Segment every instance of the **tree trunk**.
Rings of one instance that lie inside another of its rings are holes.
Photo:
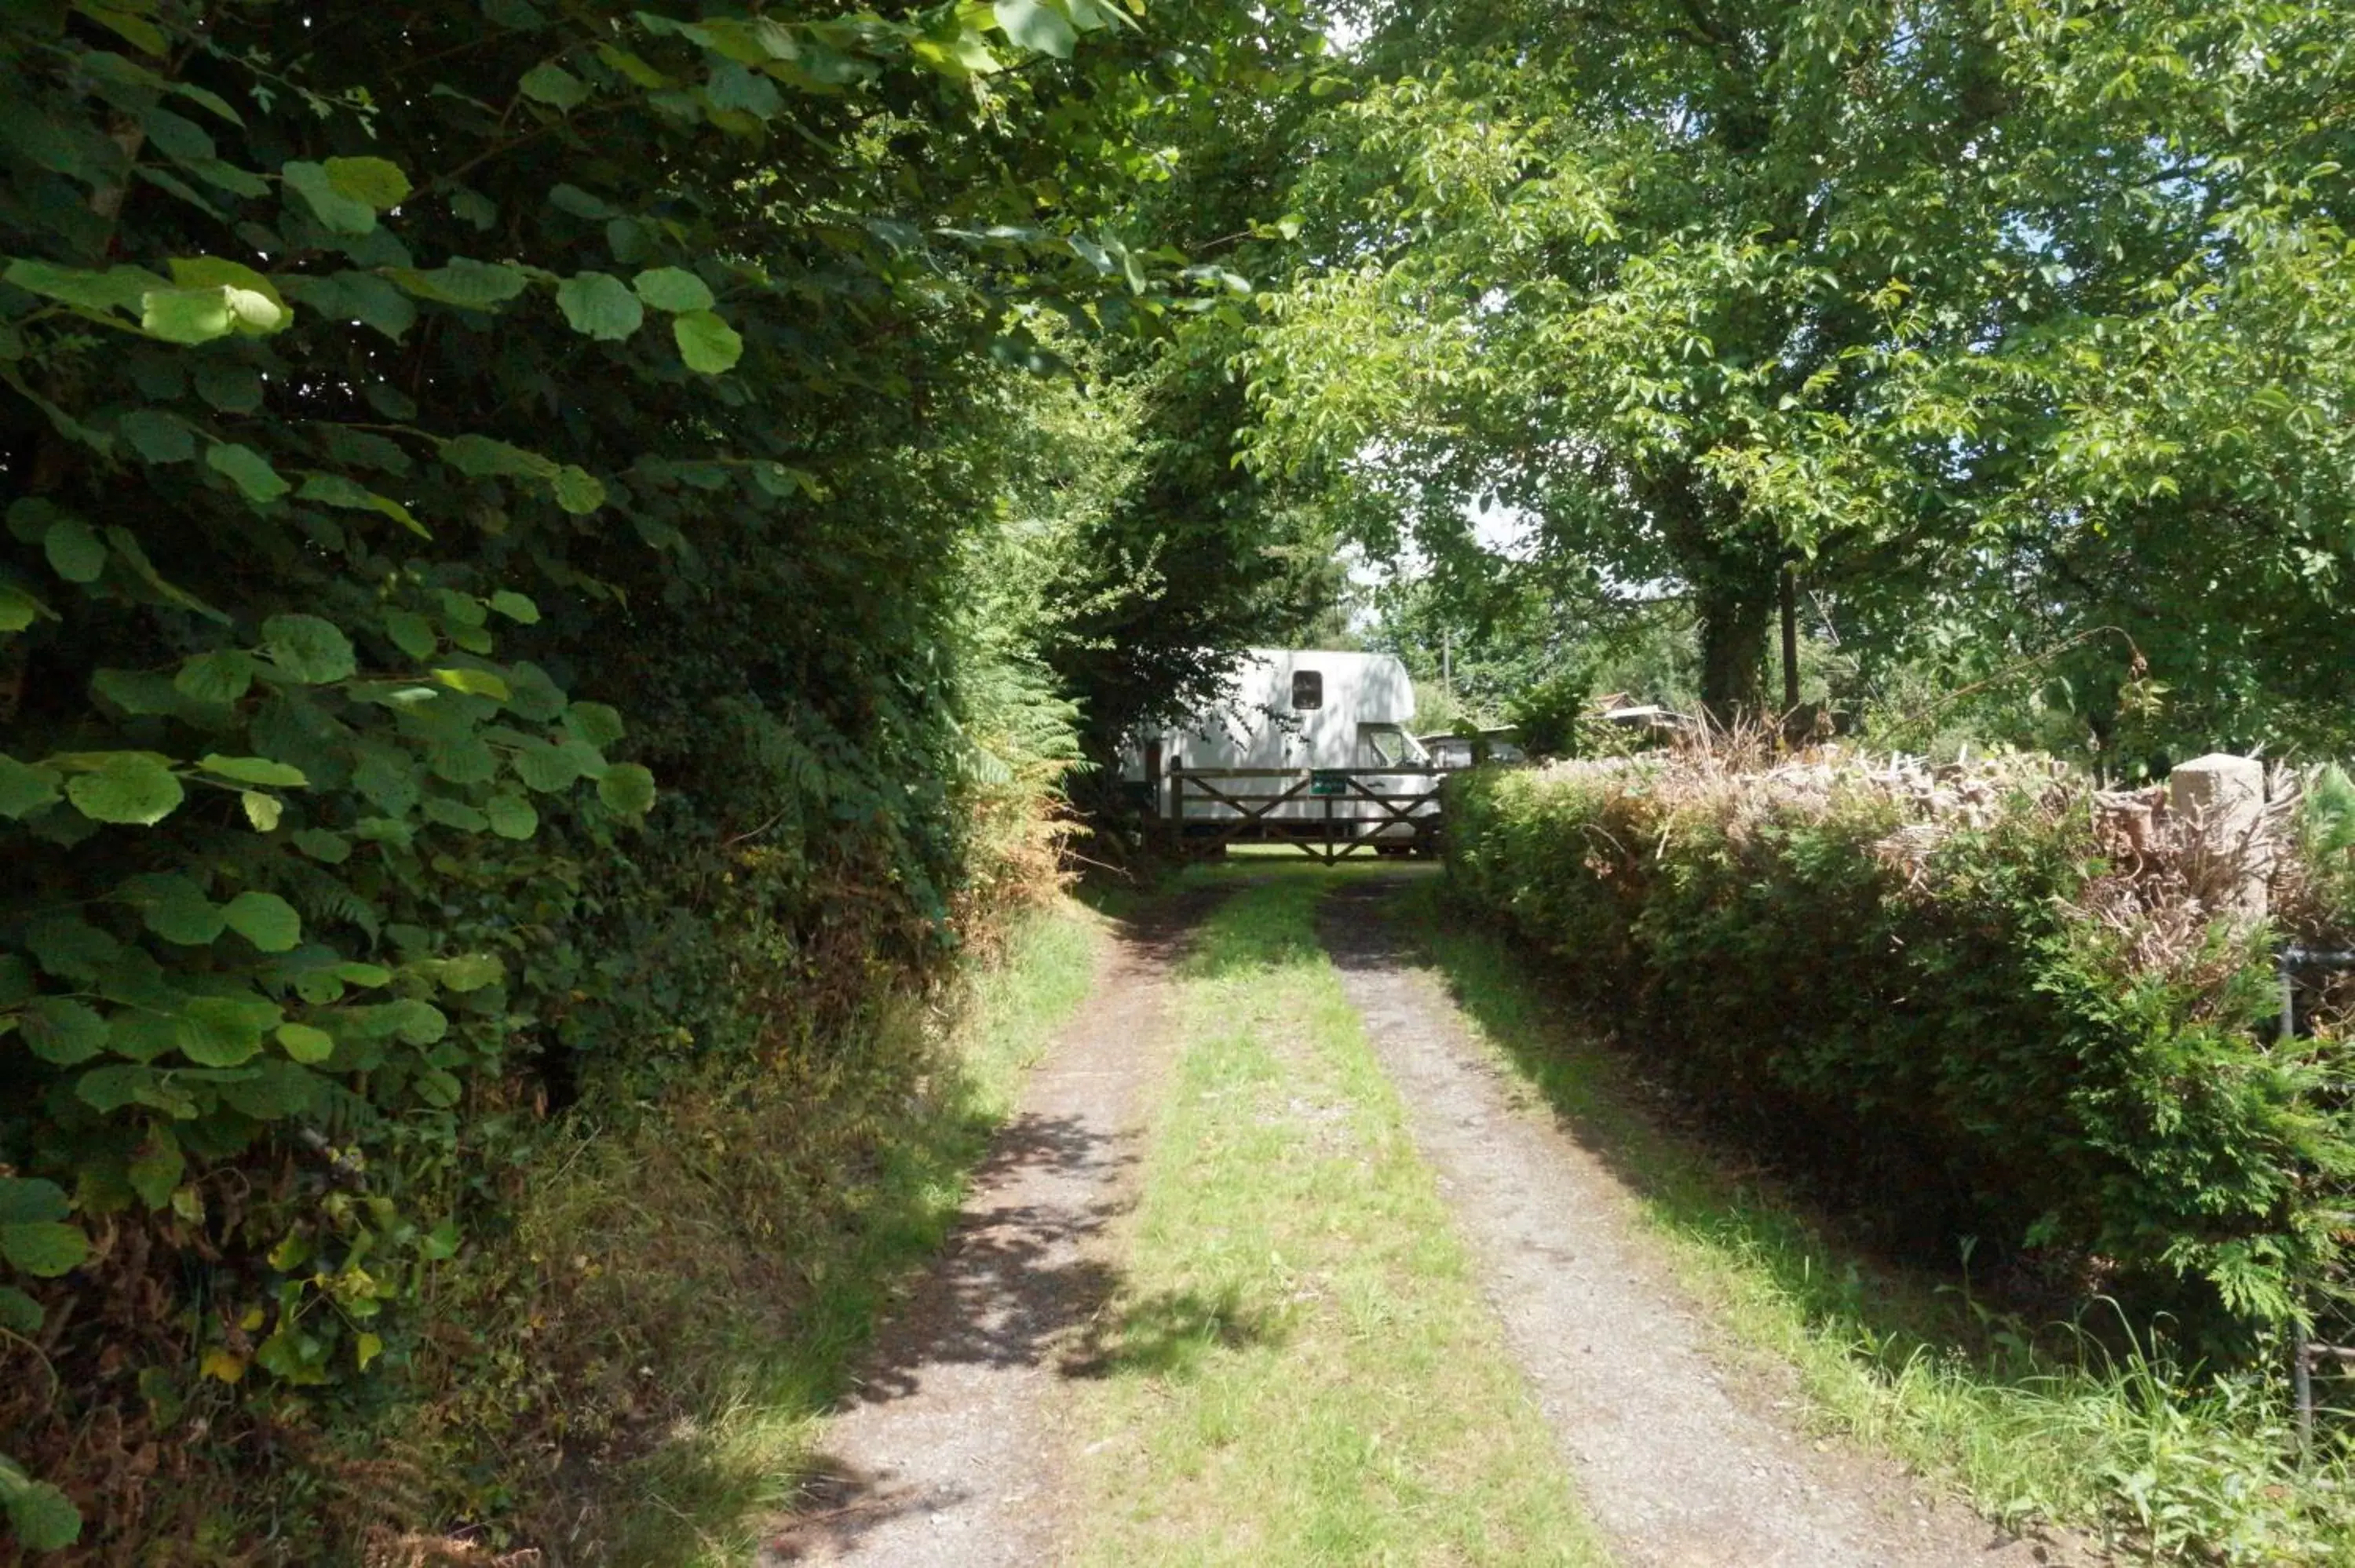
[[[1777,600],[1774,580],[1770,576],[1754,585],[1738,585],[1722,581],[1703,586],[1699,594],[1702,701],[1711,721],[1722,727],[1758,718],[1766,709],[1764,674],[1769,635]]]

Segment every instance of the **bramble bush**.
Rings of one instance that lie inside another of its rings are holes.
[[[2225,865],[2141,799],[2108,801],[2049,759],[2016,756],[1934,776],[1909,764],[1849,758],[1749,769],[1703,753],[1461,776],[1449,783],[1449,873],[1453,887],[1540,946],[1569,990],[1636,1049],[1796,1169],[1835,1180],[1890,1227],[1891,1239],[1952,1259],[1966,1236],[2049,1277],[2176,1317],[2211,1356],[2244,1354],[2300,1318],[2336,1332],[2349,1322],[2343,1261],[2355,1176],[2347,986],[2308,984],[2298,1038],[2280,1041],[2271,948],[2278,937],[2350,946],[2344,777],[2327,772],[2280,824],[2271,925],[2218,917]]]

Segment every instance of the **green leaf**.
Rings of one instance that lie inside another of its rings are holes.
[[[378,493],[341,475],[316,471],[307,474],[298,498],[349,510],[376,511],[400,523],[421,537],[432,537],[429,532],[401,503]]]
[[[320,828],[304,828],[292,835],[293,841],[302,853],[326,864],[341,864],[350,857],[351,850],[350,842],[340,834]]]
[[[176,1138],[167,1127],[153,1126],[146,1140],[129,1163],[126,1175],[133,1190],[151,1210],[162,1208],[168,1202],[185,1173],[186,1159]]]
[[[384,278],[367,272],[345,271],[325,276],[302,275],[284,278],[282,284],[307,306],[325,318],[341,323],[364,324],[397,343],[415,323],[416,310],[410,298]]]
[[[35,917],[25,927],[24,943],[46,972],[91,988],[98,984],[101,971],[120,959],[122,947],[113,938],[76,916],[54,912]]]
[[[44,552],[52,569],[68,581],[84,584],[96,581],[103,571],[106,560],[105,546],[90,525],[75,516],[62,515],[51,524],[43,539]]]
[[[226,289],[228,302],[234,317],[231,329],[255,334],[272,333],[291,324],[292,318],[276,281],[242,263],[217,256],[171,258],[168,267],[175,283],[184,290]]]
[[[60,1222],[69,1216],[71,1206],[64,1191],[50,1181],[31,1178],[0,1177],[0,1224]]]
[[[171,680],[153,673],[101,669],[94,673],[91,683],[93,694],[133,715],[153,715],[176,713],[183,707],[183,699]]]
[[[708,286],[693,272],[676,267],[664,267],[641,271],[634,278],[632,286],[645,304],[667,313],[679,313],[711,310],[715,299]]]
[[[247,785],[289,788],[304,788],[309,782],[304,773],[293,766],[265,758],[250,757],[229,757],[209,753],[197,765],[204,771]]]
[[[27,1047],[41,1059],[60,1065],[73,1065],[101,1054],[105,1048],[109,1029],[101,1015],[85,1004],[64,998],[46,996],[34,999],[24,1010],[20,1029]]]
[[[193,880],[176,873],[134,878],[121,889],[121,895],[140,910],[146,927],[165,939],[181,946],[205,947],[215,941],[226,926],[223,913]]]
[[[128,751],[107,754],[88,770],[77,773],[66,785],[66,796],[82,815],[99,822],[149,826],[170,815],[182,803],[185,790],[165,758],[151,753]]]
[[[0,580],[0,633],[20,631],[30,626],[36,619],[58,620],[57,614],[28,593],[4,580]]]
[[[274,831],[282,818],[283,803],[274,797],[252,791],[240,793],[240,804],[250,826],[257,832],[265,833]]]
[[[438,641],[430,623],[424,617],[412,611],[396,609],[386,610],[382,616],[385,632],[400,651],[418,662],[429,659],[438,649]]]
[[[239,316],[231,302],[232,290],[224,287],[206,289],[165,289],[150,291],[141,298],[141,327],[150,337],[184,345],[197,345],[229,335],[238,327]]]
[[[1067,17],[1039,0],[997,0],[992,8],[996,21],[1009,39],[1026,48],[1060,58],[1070,58],[1078,34]]]
[[[322,225],[334,232],[365,236],[376,228],[376,209],[368,203],[338,187],[324,164],[294,160],[282,165],[281,175],[287,187],[298,193]]]
[[[527,276],[516,268],[457,258],[442,268],[429,270],[401,268],[386,270],[385,275],[404,291],[421,298],[463,308],[486,311],[520,294],[527,285]]]
[[[398,165],[381,157],[364,156],[360,157],[332,157],[325,161],[324,170],[326,180],[336,192],[381,213],[396,207],[410,195],[412,187],[406,175]]]
[[[495,611],[524,625],[537,624],[541,619],[538,605],[527,596],[509,590],[497,590],[489,599],[490,608]]]
[[[673,333],[683,360],[690,369],[706,374],[723,374],[737,364],[743,351],[741,338],[725,321],[709,310],[701,310],[678,314],[673,320]]]
[[[222,910],[228,925],[264,952],[290,951],[301,941],[301,918],[292,905],[275,894],[250,890],[237,895]]]
[[[441,442],[440,452],[444,461],[471,477],[524,477],[550,481],[559,471],[559,465],[546,457],[487,437],[469,433]]]
[[[342,681],[356,673],[357,658],[348,638],[337,626],[318,617],[305,614],[287,614],[270,617],[262,624],[263,650],[271,661],[288,678],[305,684],[321,684]]]
[[[561,747],[543,743],[532,743],[518,749],[511,760],[515,773],[528,788],[540,792],[555,792],[570,788],[581,775],[574,758]]]
[[[59,800],[61,776],[54,768],[24,763],[0,753],[0,816],[17,820]]]
[[[275,1033],[278,1041],[293,1060],[307,1065],[314,1065],[326,1061],[335,1050],[335,1040],[327,1033],[314,1026],[297,1022],[281,1024]]]
[[[518,81],[518,89],[526,96],[564,111],[575,107],[589,97],[589,88],[578,78],[556,64],[543,62],[526,73]]]
[[[570,514],[585,515],[593,513],[605,503],[606,492],[603,482],[577,466],[566,465],[553,476],[552,490],[558,504]]]
[[[206,460],[208,466],[231,479],[251,502],[265,505],[285,495],[292,488],[261,452],[240,443],[220,442],[208,448]]]
[[[116,422],[116,430],[141,457],[150,463],[171,464],[192,461],[195,454],[195,435],[188,426],[180,420],[154,409],[139,408],[124,413]]]
[[[37,990],[37,981],[31,965],[20,954],[0,954],[0,1009],[12,1008],[31,997]]]
[[[195,656],[185,662],[172,682],[176,690],[192,700],[211,704],[234,704],[249,691],[256,668],[256,662],[243,650],[224,650]]]
[[[37,1277],[59,1277],[87,1262],[91,1250],[87,1236],[78,1228],[63,1223],[36,1222],[27,1224],[0,1224],[0,1256],[16,1268]]]
[[[538,814],[527,800],[518,795],[502,793],[493,796],[484,808],[491,832],[514,842],[527,840],[533,836],[538,825]]]
[[[626,732],[619,712],[608,705],[591,702],[578,702],[571,704],[562,721],[568,731],[591,747],[602,747],[620,740]]]
[[[216,1067],[237,1066],[260,1051],[265,1034],[283,1021],[282,1010],[254,996],[204,996],[188,999],[176,1019],[176,1040],[182,1053],[199,1065]]]
[[[0,1499],[19,1545],[31,1552],[53,1552],[73,1544],[79,1540],[83,1521],[78,1510],[60,1489],[51,1483],[27,1479]],[[153,35],[154,47],[146,52],[160,55],[167,51],[159,32],[141,18],[119,13],[108,13],[103,19],[125,34]]]
[[[639,299],[617,279],[601,272],[584,271],[558,284],[557,301],[571,329],[597,339],[613,341],[626,339],[643,324],[644,308]]]
[[[45,1314],[39,1303],[21,1289],[12,1287],[0,1287],[0,1330],[27,1338],[38,1332],[44,1321]]]
[[[487,671],[460,667],[456,668],[436,668],[431,672],[432,679],[450,689],[502,702],[509,697],[510,690],[506,681]]]
[[[136,311],[144,293],[165,285],[165,279],[141,268],[117,267],[101,273],[58,267],[37,261],[22,260],[14,261],[0,275],[1,281],[29,292],[98,312]]]
[[[639,764],[612,765],[598,780],[597,790],[600,800],[609,809],[627,816],[641,816],[650,809],[655,799],[655,784],[651,771]]]

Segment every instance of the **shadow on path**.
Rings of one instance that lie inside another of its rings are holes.
[[[970,1568],[1035,1563],[1042,1557],[1059,1439],[1056,1383],[1181,1361],[1192,1347],[1235,1340],[1256,1332],[1231,1304],[1181,1294],[1120,1304],[1124,1276],[1110,1255],[1107,1231],[1133,1204],[1146,1111],[1168,1049],[1165,981],[1194,927],[1227,890],[1205,886],[1147,904],[1114,926],[1116,948],[1089,1001],[1024,1086],[1021,1105],[972,1174],[970,1196],[939,1261],[880,1331],[805,1488],[805,1504],[768,1543],[764,1563],[862,1563]]]

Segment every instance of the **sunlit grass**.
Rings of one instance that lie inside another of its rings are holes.
[[[1235,895],[1209,919],[1178,974],[1177,1082],[1154,1133],[1130,1239],[1126,1296],[1083,1410],[1077,1560],[1107,1564],[1590,1563],[1602,1561],[1550,1438],[1508,1358],[1427,1170],[1412,1150],[1400,1107],[1314,934],[1312,913],[1333,876],[1304,861],[1191,872],[1188,880],[1234,885]],[[1173,1324],[1166,1302],[1190,1304]]]

